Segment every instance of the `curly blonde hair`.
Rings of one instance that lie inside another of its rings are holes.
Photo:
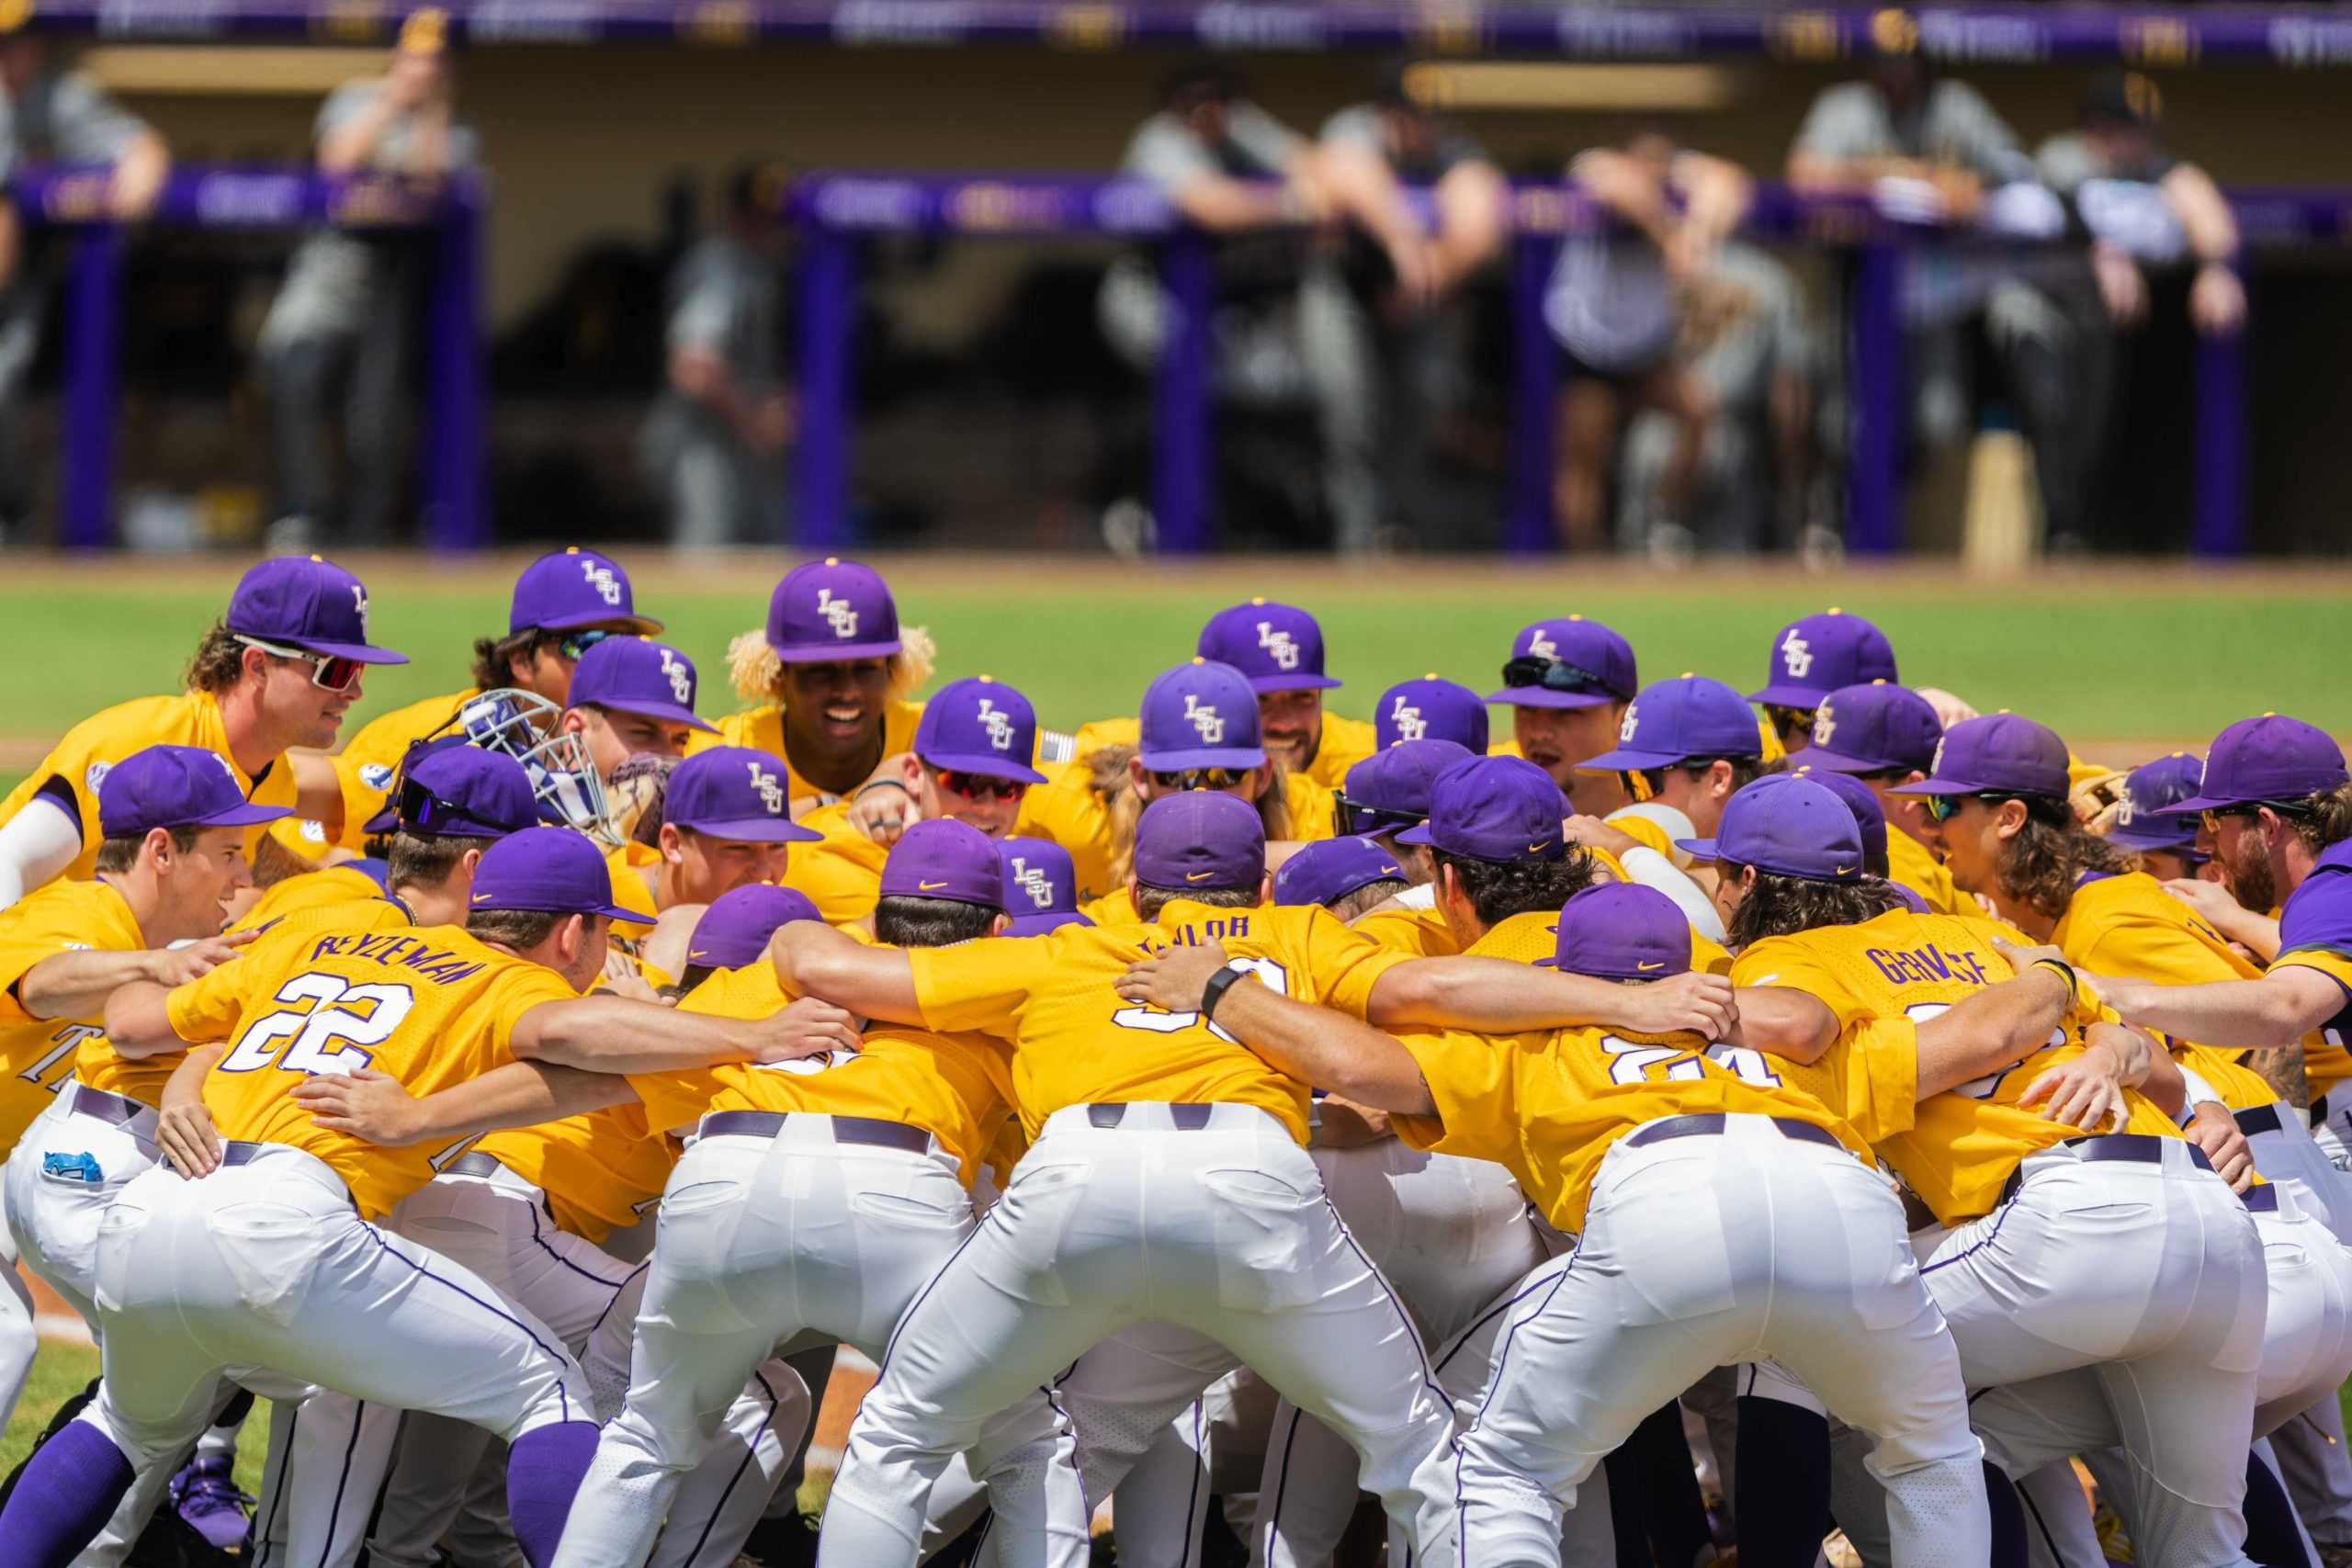
[[[762,629],[755,628],[731,639],[727,655],[731,685],[745,702],[782,701],[785,692],[785,663],[769,645]],[[889,657],[889,700],[898,701],[907,697],[929,682],[936,664],[936,647],[926,627],[911,626],[901,629],[901,651]]]
[[[1138,747],[1128,742],[1102,747],[1088,759],[1090,789],[1104,802],[1111,827],[1109,881],[1114,887],[1125,886],[1132,873],[1136,826],[1145,804],[1134,786],[1127,763],[1138,754]],[[1271,766],[1268,789],[1255,801],[1268,842],[1295,838],[1287,797],[1287,766],[1278,761]]]

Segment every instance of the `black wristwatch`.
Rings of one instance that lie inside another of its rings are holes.
[[[1204,1023],[1211,1021],[1217,1005],[1233,985],[1250,975],[1253,971],[1237,966],[1227,966],[1214,974],[1204,987],[1199,1015]]]

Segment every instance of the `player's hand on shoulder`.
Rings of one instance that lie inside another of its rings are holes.
[[[2093,1133],[2110,1131],[2120,1123],[2125,1109],[2117,1059],[2103,1052],[2087,1052],[2041,1072],[2018,1098],[2021,1109],[2041,1105],[2046,1119]]]
[[[254,930],[200,939],[179,947],[157,950],[149,955],[150,976],[156,983],[174,987],[199,978],[232,957],[260,933]]]
[[[1199,1011],[1208,980],[1228,963],[1228,955],[1221,943],[1209,943],[1176,947],[1148,953],[1134,963],[1114,986],[1121,997],[1130,1002],[1146,1004],[1171,1012]]]
[[[1566,841],[1602,851],[1622,859],[1628,851],[1642,847],[1640,841],[1599,818],[1586,814],[1575,814],[1563,821],[1563,834]]]
[[[313,1125],[385,1146],[406,1146],[426,1136],[425,1120],[419,1103],[395,1077],[371,1068],[360,1068],[345,1074],[317,1075],[307,1078],[291,1089],[291,1099],[312,1114]]]
[[[800,1060],[839,1050],[855,1052],[863,1045],[857,1018],[843,1009],[813,998],[802,998],[753,1026],[755,1043],[751,1061],[763,1065]]]
[[[1622,987],[1622,996],[1613,1002],[1619,1015],[1602,1021],[1630,1032],[1649,1034],[1696,1032],[1712,1041],[1729,1037],[1736,1023],[1737,1012],[1733,984],[1726,976],[1693,971],[1647,984]]]
[[[220,1141],[207,1108],[199,1101],[166,1107],[159,1113],[156,1142],[175,1170],[185,1179],[194,1179],[209,1174],[220,1163]]]
[[[854,792],[844,807],[845,819],[852,828],[886,847],[894,845],[908,826],[922,818],[914,792],[921,776],[921,765],[910,752],[886,758],[869,779]]]
[[[2214,1171],[2232,1185],[2233,1190],[2243,1194],[2251,1185],[2255,1172],[2248,1142],[2229,1109],[2213,1101],[2197,1103],[2183,1129],[2192,1143],[2204,1151]]]
[[[595,989],[615,997],[668,1006],[669,999],[645,980],[636,964],[627,954],[615,951],[607,954],[603,975]]]
[[[2073,967],[2061,950],[2051,944],[2014,944],[1996,938],[1992,945],[2020,973],[2037,962],[2052,962]]]

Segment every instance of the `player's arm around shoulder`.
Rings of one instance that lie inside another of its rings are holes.
[[[1690,1032],[1714,1041],[1732,1034],[1736,1020],[1733,986],[1724,976],[1692,971],[1641,986],[1628,986],[1499,958],[1465,955],[1407,960],[1385,970],[1372,985],[1365,1011],[1367,1021],[1383,1028],[1428,1027],[1507,1033],[1557,1027],[1601,1027],[1659,1034]]]
[[[783,988],[805,998],[821,998],[865,1017],[921,1027],[927,1024],[917,994],[913,967],[905,949],[864,944],[820,922],[796,919],[777,929],[767,952]]]
[[[861,1041],[854,1018],[834,1004],[806,995],[766,1017],[739,1018],[689,1011],[620,997],[594,995],[541,1002],[521,1014],[507,1035],[507,1047],[517,1059],[607,1074],[651,1073],[731,1062],[773,1063],[824,1055],[835,1049],[856,1050]]]

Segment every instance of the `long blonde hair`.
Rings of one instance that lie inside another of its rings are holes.
[[[782,701],[785,694],[785,663],[765,640],[764,630],[756,628],[732,638],[728,648],[729,678],[736,693],[745,702]],[[911,626],[901,629],[901,651],[889,657],[888,699],[893,702],[906,698],[929,682],[936,663],[935,644],[925,627]]]
[[[1135,744],[1121,743],[1102,747],[1089,760],[1091,790],[1103,800],[1109,819],[1111,842],[1108,879],[1113,887],[1124,887],[1132,874],[1136,829],[1145,804],[1133,784],[1128,763],[1139,751]],[[1295,838],[1287,797],[1287,767],[1277,761],[1271,765],[1267,790],[1255,801],[1268,842]]]

